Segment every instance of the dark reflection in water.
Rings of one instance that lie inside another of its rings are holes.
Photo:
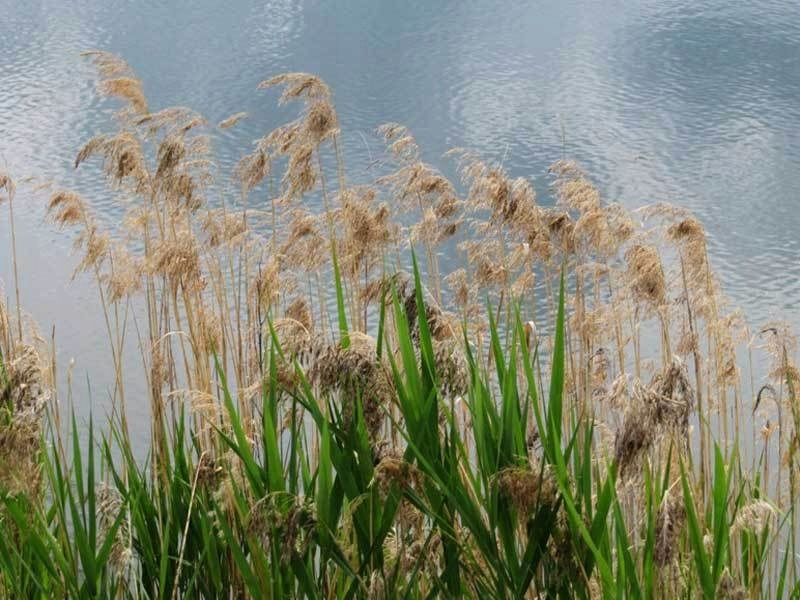
[[[94,97],[92,68],[78,57],[82,49],[101,48],[121,54],[140,73],[152,106],[189,105],[216,122],[237,111],[249,111],[253,118],[216,140],[221,170],[229,169],[256,138],[290,114],[276,108],[274,95],[255,91],[258,81],[287,70],[315,71],[332,86],[343,127],[346,159],[353,173],[362,173],[380,146],[371,132],[386,120],[405,123],[416,134],[428,161],[453,171],[441,154],[452,146],[465,146],[504,163],[512,175],[534,177],[541,198],[546,201],[545,167],[564,153],[585,165],[606,197],[633,208],[657,201],[674,201],[693,209],[708,227],[712,257],[728,293],[756,325],[780,315],[800,326],[800,190],[800,2],[775,0],[744,3],[679,1],[526,3],[479,0],[439,2],[313,1],[250,1],[106,2],[95,0],[21,2],[0,0],[0,162],[18,176],[39,175],[82,190],[106,219],[118,218],[121,210],[99,183],[77,178],[70,166],[76,150],[93,133],[109,126],[113,110]],[[93,341],[104,334],[93,286],[82,278],[67,287],[75,260],[69,257],[69,239],[43,224],[41,202],[31,201],[18,207],[20,270],[24,275],[22,301],[41,324],[55,323],[61,358],[77,357],[77,374],[91,373],[97,400],[104,400],[108,366]],[[10,250],[0,249],[2,278],[10,284]]]

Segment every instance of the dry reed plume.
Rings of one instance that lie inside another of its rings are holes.
[[[556,322],[560,276],[567,274],[563,429],[589,423],[599,433],[589,441],[592,477],[614,475],[631,548],[643,545],[642,513],[653,506],[653,562],[672,594],[690,593],[675,562],[688,549],[686,507],[680,495],[682,466],[701,512],[713,498],[714,442],[725,448],[749,436],[741,415],[777,406],[778,438],[752,436],[752,449],[737,456],[746,471],[730,475],[749,495],[730,529],[732,547],[741,551],[748,532],[764,530],[780,511],[791,512],[797,499],[794,474],[787,486],[779,475],[795,472],[800,418],[795,395],[797,342],[786,328],[769,325],[758,338],[773,361],[769,380],[754,399],[745,393],[735,352],[750,340],[745,323],[728,306],[711,266],[703,226],[687,212],[661,204],[634,212],[608,201],[577,164],[560,160],[550,169],[553,202],[540,203],[531,183],[465,150],[452,150],[462,181],[452,182],[422,159],[422,151],[407,128],[391,123],[377,130],[386,145],[385,171],[372,182],[349,183],[340,149],[339,121],[330,88],[316,76],[293,72],[262,81],[259,89],[281,88],[279,103],[299,102],[299,118],[260,137],[231,174],[241,193],[234,199],[223,196],[211,149],[214,131],[201,116],[184,107],[151,112],[141,83],[126,63],[107,53],[89,53],[100,74],[99,92],[122,102],[117,131],[92,138],[78,151],[75,168],[96,162],[127,216],[118,224],[106,224],[87,198],[67,189],[53,192],[46,207],[53,224],[76,231],[77,273],[90,272],[98,284],[116,379],[110,396],[114,406],[133,402],[125,350],[135,329],[151,415],[154,480],[169,486],[175,457],[168,451],[185,408],[198,458],[188,484],[191,499],[208,496],[227,508],[214,516],[219,535],[238,526],[262,548],[280,546],[277,562],[296,569],[317,539],[340,539],[344,551],[329,561],[359,572],[362,595],[385,597],[387,571],[383,564],[359,565],[358,545],[367,496],[347,503],[336,531],[331,532],[308,490],[316,485],[323,441],[314,419],[333,419],[339,441],[362,424],[371,460],[369,486],[399,509],[387,532],[385,561],[404,577],[418,577],[423,590],[439,589],[453,540],[464,544],[463,567],[481,565],[480,548],[464,519],[453,519],[447,532],[423,513],[433,485],[408,449],[419,441],[402,438],[404,401],[396,381],[408,368],[399,333],[407,326],[416,363],[426,361],[428,332],[436,393],[417,402],[433,402],[440,433],[456,424],[464,439],[493,422],[476,422],[474,371],[485,375],[493,394],[507,391],[512,372],[522,381],[528,366],[540,385],[516,395],[526,407],[522,455],[496,472],[481,493],[513,508],[521,541],[534,534],[526,524],[545,507],[554,513],[547,560],[564,586],[582,567],[562,494],[577,482],[557,478],[546,458],[530,407],[549,393],[542,373],[554,358],[556,336],[534,324]],[[36,451],[47,387],[36,351],[14,342],[6,312],[0,312],[4,372],[0,394],[7,416],[0,439],[0,487],[29,491],[39,485]],[[253,467],[222,444],[217,432],[235,438],[237,417],[248,447],[259,457],[268,442],[260,426],[269,418],[280,445],[295,435],[310,466],[304,480],[283,494],[244,493]],[[127,516],[116,534],[110,560],[125,579],[136,565]],[[718,597],[741,597],[744,568],[737,563],[719,579]],[[106,529],[124,510],[116,492],[103,486],[99,498]],[[515,349],[513,371],[499,361],[497,351],[515,348],[521,334],[532,357],[526,366]],[[401,266],[409,262],[409,243],[421,251],[425,290]],[[489,459],[467,443],[459,451],[472,462]],[[227,130],[249,115],[238,112],[216,126]],[[667,486],[655,493],[644,485],[654,473]],[[596,574],[580,573],[588,589],[600,589]],[[320,400],[319,414],[304,400],[309,388]],[[475,568],[468,587],[480,589],[482,568]],[[469,481],[463,464],[451,475]],[[485,318],[488,298],[494,327]]]

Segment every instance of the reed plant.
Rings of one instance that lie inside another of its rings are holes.
[[[605,200],[580,167],[562,160],[551,167],[552,201],[540,205],[531,184],[462,149],[451,151],[462,179],[454,183],[425,161],[410,131],[394,123],[378,129],[387,148],[380,175],[372,182],[349,180],[332,92],[320,78],[299,72],[262,81],[260,89],[281,88],[280,102],[299,102],[299,117],[259,138],[228,179],[219,171],[212,152],[216,131],[235,127],[246,115],[238,112],[214,127],[189,108],[150,109],[141,83],[126,62],[108,53],[92,52],[103,94],[121,100],[117,130],[89,139],[76,155],[75,168],[97,161],[126,218],[110,225],[92,209],[92,199],[69,190],[54,189],[46,202],[51,221],[76,235],[77,273],[96,280],[113,371],[108,422],[101,428],[61,418],[48,349],[17,316],[0,310],[0,593],[9,598],[230,598],[627,597],[788,597],[797,595],[797,461],[796,340],[786,324],[766,324],[754,334],[726,300],[710,263],[702,224],[678,206],[654,205],[633,212]],[[137,449],[128,416],[131,403],[147,403],[151,444]],[[742,384],[754,365],[740,362],[741,349],[772,361],[761,387]],[[4,174],[0,187],[10,208],[16,188]],[[130,362],[132,344],[142,360]]]

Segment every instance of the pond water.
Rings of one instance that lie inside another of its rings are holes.
[[[0,0],[0,164],[18,177],[41,176],[81,190],[105,218],[115,219],[117,209],[96,178],[78,178],[71,167],[76,151],[92,134],[107,128],[114,108],[94,96],[94,70],[78,53],[93,47],[119,53],[142,77],[151,106],[190,105],[215,122],[241,110],[253,116],[217,142],[222,169],[232,166],[253,140],[285,118],[270,96],[254,89],[260,80],[284,71],[317,72],[333,89],[343,131],[346,160],[352,170],[366,169],[380,146],[371,132],[384,121],[402,122],[416,134],[427,162],[444,166],[443,151],[463,145],[490,159],[501,160],[512,176],[529,176],[543,195],[546,167],[564,154],[581,162],[607,198],[633,208],[659,201],[676,202],[695,211],[708,228],[712,258],[728,294],[755,326],[777,316],[800,326],[800,3],[793,0],[723,1],[650,0],[602,3],[574,0],[547,3],[488,0],[409,1],[179,0],[174,2],[77,0]],[[48,335],[55,326],[59,364],[75,359],[74,385],[86,408],[106,401],[111,380],[103,324],[94,284],[84,277],[69,283],[75,259],[70,253],[71,239],[43,222],[42,201],[21,196],[16,208],[22,303]],[[10,293],[11,265],[6,212],[0,219],[0,275]]]

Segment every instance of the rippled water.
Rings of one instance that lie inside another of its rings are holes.
[[[104,189],[88,187],[70,170],[74,154],[83,141],[109,124],[111,109],[94,97],[93,69],[78,55],[83,49],[100,48],[121,54],[140,74],[152,106],[190,105],[214,122],[243,109],[254,116],[218,142],[223,168],[233,164],[254,139],[283,119],[272,97],[254,89],[260,80],[286,70],[316,71],[333,87],[343,128],[347,162],[358,171],[379,147],[369,132],[391,120],[407,124],[417,136],[428,161],[444,166],[443,151],[462,145],[504,162],[511,174],[532,177],[543,194],[545,167],[565,153],[583,163],[607,198],[633,208],[664,199],[692,208],[708,227],[712,256],[729,294],[756,325],[778,315],[800,326],[800,7],[798,1],[702,2],[667,0],[617,2],[564,1],[543,6],[538,3],[478,0],[424,1],[249,1],[108,2],[99,0],[32,1],[0,0],[0,163],[17,175],[40,175],[82,189],[108,218],[116,218]],[[92,283],[81,279],[67,286],[75,260],[69,256],[69,239],[43,224],[41,202],[33,201],[16,207],[23,304],[47,330],[54,324],[62,363],[75,356],[75,387],[84,395],[86,374],[95,384],[92,399],[104,400],[106,360],[94,345],[103,328]],[[11,281],[8,243],[0,248],[0,279]],[[0,217],[0,235],[6,240],[7,219]]]

